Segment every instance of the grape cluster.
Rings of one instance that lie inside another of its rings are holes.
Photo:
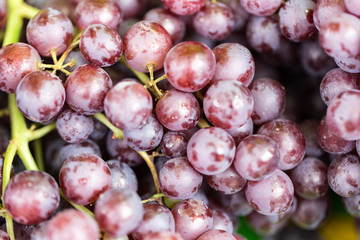
[[[305,230],[315,230],[323,226],[331,214],[332,197],[336,195],[342,199],[343,208],[353,217],[360,218],[360,3],[356,0],[173,0],[152,1],[142,0],[82,0],[46,1],[0,0],[0,27],[6,26],[0,56],[0,172],[1,193],[0,215],[7,222],[0,227],[0,239],[58,240],[62,239],[85,240],[252,240],[241,227],[243,219],[257,235],[279,239],[288,229],[289,223]]]

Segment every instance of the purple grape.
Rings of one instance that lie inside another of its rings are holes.
[[[157,232],[161,232],[165,231],[174,232],[175,230],[175,223],[173,215],[169,209],[157,203],[150,203],[143,205],[144,211],[141,222],[135,231],[131,234],[134,240],[139,240],[144,239],[148,235]]]
[[[229,81],[219,81],[213,84],[207,91],[204,98],[203,104],[204,112],[207,118],[214,126],[223,128],[224,129],[231,129],[240,127],[246,123],[250,117],[253,111],[254,101],[252,96],[248,88],[241,83],[235,80]]]
[[[207,85],[213,76],[215,69],[216,61],[213,53],[210,48],[200,42],[190,41],[185,41],[176,45],[168,52],[164,61],[164,70],[168,80],[173,87],[181,91],[188,92],[195,92]]]
[[[31,171],[27,170],[17,174],[11,179],[6,188],[4,194],[4,205],[7,211],[16,222],[27,225],[31,225],[39,223],[49,218],[55,211],[59,205],[60,197],[58,186],[54,178],[45,172],[37,171]]]
[[[221,204],[226,211],[236,216],[246,216],[253,212],[253,208],[252,207],[247,200],[245,194],[245,190],[242,190],[234,194],[226,195],[221,194],[220,197]]]
[[[184,199],[192,197],[198,190],[200,188],[203,178],[201,174],[194,170],[195,169],[191,166],[186,157],[178,157],[169,160],[164,163],[159,172],[159,186],[162,192],[167,196],[173,199]]]
[[[0,230],[0,239],[3,240],[10,240],[10,238],[8,234],[4,231]]]
[[[253,122],[251,118],[249,118],[247,122],[245,124],[238,128],[229,129],[225,130],[233,137],[236,146],[246,137],[251,135],[253,133],[253,129],[254,127]]]
[[[208,184],[214,189],[219,192],[223,194],[233,194],[243,189],[246,183],[246,179],[245,179],[236,171],[234,167],[230,166],[232,167],[227,168],[225,171],[218,174],[208,176],[204,176]]]
[[[215,240],[219,239],[224,240],[236,240],[236,238],[230,233],[223,230],[215,229],[211,229],[202,234],[197,240]]]
[[[347,212],[352,216],[356,218],[359,218],[360,216],[360,196],[359,194],[354,196],[348,197],[346,197],[342,198],[342,201]]]
[[[348,11],[352,14],[358,17],[360,17],[360,6],[359,2],[355,0],[356,1],[352,0],[344,0],[345,5]]]
[[[258,235],[263,236],[272,236],[278,233],[282,230],[284,229],[288,222],[287,220],[283,221],[275,222],[272,219],[273,216],[269,216],[260,214],[258,212],[254,212],[247,216],[246,219],[248,224]]]
[[[89,26],[95,24],[102,24],[106,25],[115,30],[121,24],[123,17],[123,13],[115,2],[111,0],[84,0],[79,2],[76,7],[74,11],[75,19],[76,26],[81,30],[83,30]]]
[[[60,170],[59,177],[60,186],[67,198],[74,203],[81,205],[87,205],[97,200],[100,194],[104,192],[111,187],[111,172],[106,162],[96,155],[92,154],[84,153],[85,154],[71,156],[66,159]]]
[[[360,55],[358,55],[358,56],[346,58],[334,58],[335,61],[339,68],[340,68],[344,71],[348,72],[349,73],[360,73]]]
[[[278,169],[276,169],[273,174],[272,174],[266,178],[256,181],[248,181],[245,190],[246,197],[248,201],[255,211],[265,215],[277,215],[287,210],[290,206],[293,200],[294,196],[294,188],[292,183],[289,177],[285,173]]]
[[[60,147],[59,154],[59,160],[62,164],[58,167],[60,168],[64,161],[68,158],[72,156],[88,153],[94,154],[100,157],[101,157],[101,153],[100,148],[97,143],[89,139],[86,140],[80,143],[67,144],[63,146]]]
[[[281,0],[240,0],[241,5],[243,6],[246,11],[254,15],[261,16],[268,16],[273,14],[280,8],[281,4]]]
[[[85,29],[80,38],[79,47],[82,54],[89,63],[102,67],[110,66],[116,63],[120,59],[123,50],[121,37],[116,31],[109,27],[101,24],[95,24],[91,25]]]
[[[221,209],[217,208],[213,208],[215,209],[212,209],[213,217],[213,229],[216,229],[223,230],[229,233],[233,233],[234,228],[233,223],[230,217],[226,212]]]
[[[160,99],[156,105],[156,116],[163,126],[167,128],[172,131],[184,131],[189,130],[197,124],[200,117],[200,107],[198,102],[196,98],[190,93],[186,93],[173,89],[166,92],[164,96]]]
[[[103,139],[106,135],[108,131],[108,129],[104,124],[99,121],[95,119],[94,122],[94,129],[92,133],[91,133],[89,137],[93,140],[95,141],[99,141]]]
[[[119,237],[123,236],[128,234],[134,230],[138,227],[141,221],[143,214],[143,208],[140,197],[133,191],[128,189],[111,189],[101,194],[96,203],[94,211],[96,220],[102,230],[112,236]]]
[[[161,152],[167,157],[172,158],[181,156],[185,156],[186,154],[187,145],[188,141],[185,134],[181,132],[174,132],[170,131],[166,133],[165,133],[162,139],[160,144]]]
[[[232,9],[235,20],[235,24],[233,28],[234,31],[242,31],[245,26],[250,14],[242,7],[240,1],[234,0],[221,0],[220,2],[224,3]]]
[[[175,231],[181,234],[184,239],[190,240],[194,240],[198,238],[202,234],[213,227],[213,215],[211,210],[203,201],[196,199],[188,199],[177,203],[171,211],[174,217],[175,221]],[[188,224],[193,223],[195,224]]]
[[[65,90],[60,78],[53,74],[49,72],[45,71],[38,71],[27,74],[20,82],[16,90],[16,103],[19,109],[26,117],[35,122],[45,123],[51,120],[59,113],[63,106],[65,102]]]
[[[91,115],[102,112],[104,109],[104,99],[107,93],[112,86],[112,82],[110,76],[102,69],[94,65],[89,64],[85,64],[75,69],[67,79],[65,83],[66,95],[66,103],[74,110],[79,113],[87,115]]]
[[[213,50],[216,60],[216,69],[213,77],[211,83],[224,80],[236,80],[242,83],[246,86],[249,86],[254,77],[255,69],[255,63],[252,55],[248,48],[240,44],[236,43],[222,43],[214,48]]]
[[[175,232],[175,233],[168,231],[160,231],[162,232],[157,232],[146,235],[144,239],[142,240],[160,240],[158,239],[165,240],[184,240],[184,238],[182,238],[180,234]]]
[[[360,160],[357,155],[349,154],[341,155],[331,162],[330,167],[329,165],[327,176],[329,185],[334,192],[343,197],[349,197],[354,196],[360,194]]]
[[[193,135],[189,141],[187,148],[187,155],[192,166],[198,171],[203,174],[208,175],[213,175],[218,174],[225,171],[232,164],[235,154],[235,144],[230,134],[229,134],[224,130],[220,128],[214,127],[209,127],[211,128],[200,129]]]
[[[153,149],[157,147],[160,143],[163,136],[163,127],[160,122],[156,119],[155,115],[151,114],[144,125],[139,128],[130,130],[124,130],[124,138],[128,145],[128,146],[137,151],[148,151]]]
[[[138,183],[137,178],[134,172],[131,167],[127,164],[118,160],[110,160],[106,162],[108,164],[111,174],[112,181],[111,188],[126,188],[136,192],[138,189]]]
[[[320,30],[322,25],[326,23],[330,18],[346,11],[344,0],[318,0],[314,9],[313,17],[314,23],[318,30]]]
[[[29,73],[34,72],[39,70],[39,66],[37,65],[41,63],[41,58],[38,52],[30,45],[23,43],[13,43],[0,48],[0,90],[9,93],[14,93],[20,81],[24,77]]]
[[[164,27],[157,23],[149,21],[143,20],[133,25],[127,32],[125,36],[123,41],[124,45],[124,56],[128,64],[134,69],[141,72],[149,72],[148,66],[152,63],[154,71],[161,69],[163,66],[166,55],[172,47],[172,42],[171,37]]]
[[[70,44],[72,40],[74,35],[74,31],[73,26],[71,21],[65,14],[58,10],[51,8],[47,8],[42,10],[30,20],[27,26],[26,31],[26,36],[27,40],[32,46],[36,48],[39,54],[46,57],[51,55],[51,51],[55,51],[56,55],[61,55],[67,48]]]
[[[172,12],[178,15],[190,15],[195,13],[200,10],[200,8],[204,6],[205,4],[205,0],[176,0],[178,1],[170,0],[162,0],[163,4]]]
[[[114,0],[114,1],[121,10],[123,14],[124,19],[130,19],[134,18],[141,13],[144,2],[143,0]]]

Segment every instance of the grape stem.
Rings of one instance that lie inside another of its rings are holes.
[[[207,128],[212,126],[201,116],[200,117],[200,118],[197,124],[198,127],[201,128]]]
[[[155,80],[154,83],[156,84],[161,81],[167,79],[167,75],[165,74]]]
[[[123,131],[115,126],[108,120],[104,114],[100,113],[93,115],[93,117],[102,123],[107,127],[113,132],[113,138],[121,139],[123,136]]]
[[[45,171],[44,161],[43,156],[43,150],[42,143],[41,139],[36,139],[33,143],[34,153],[37,165],[38,166],[40,171]]]
[[[151,88],[153,88],[155,92],[155,97],[158,99],[160,99],[164,94],[157,86],[154,80],[154,73],[153,75],[154,69],[154,64],[151,64],[151,63],[147,65],[148,71],[149,69],[150,80],[146,85],[146,87]]]
[[[19,10],[19,15],[24,18],[30,19],[34,17],[40,10],[24,2],[22,2],[22,3]]]
[[[152,175],[155,186],[157,193],[161,193],[159,186],[158,176],[154,163],[153,158],[151,158],[147,152],[143,151],[137,151],[139,154],[144,160],[148,166]]]
[[[141,201],[143,204],[149,202],[155,201],[159,202],[159,199],[161,202],[161,198],[166,197],[164,194],[165,193],[158,193],[156,194],[155,194],[151,197],[147,199]]]
[[[89,215],[94,218],[95,217],[93,212],[89,210],[89,209],[85,207],[74,203],[69,200],[65,195],[61,189],[60,187],[59,190],[61,197],[65,199],[68,202],[76,209],[83,212],[88,214]]]

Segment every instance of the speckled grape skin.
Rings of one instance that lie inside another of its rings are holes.
[[[112,183],[111,188],[126,188],[136,192],[138,189],[138,182],[135,173],[131,167],[127,164],[118,160],[110,160],[106,162],[108,165],[111,173]]]
[[[206,231],[212,228],[213,224],[213,215],[211,210],[203,201],[196,199],[188,199],[182,201],[175,205],[171,211],[173,214],[175,221],[175,231],[181,234],[185,240],[194,240]]]
[[[109,121],[117,127],[126,130],[130,130],[138,128],[144,125],[149,117],[152,111],[153,107],[153,101],[151,96],[147,89],[143,87],[143,85],[137,82],[130,79],[126,79],[118,83],[109,91],[105,98],[104,102],[104,106],[105,114]]]
[[[208,184],[214,189],[219,192],[223,194],[233,194],[243,189],[246,183],[246,179],[245,179],[241,176],[239,174],[235,169],[235,168],[231,166],[224,171],[220,173],[215,175],[205,176],[205,178]]]
[[[146,235],[144,239],[142,240],[159,240],[157,239],[166,240],[184,240],[186,239],[182,238],[180,234],[175,232],[165,231],[160,231],[162,232],[157,232]]]
[[[26,117],[35,122],[45,123],[49,121],[59,113],[63,106],[65,102],[65,91],[64,87],[60,78],[53,74],[49,72],[45,71],[36,71],[38,72],[33,72],[25,76],[20,82],[16,90],[16,103],[19,109]]]
[[[235,23],[235,18],[233,12],[231,8],[225,4],[220,2],[209,2],[196,13],[193,19],[193,25],[196,31],[203,36],[210,39],[215,40],[221,40],[227,37],[233,30]]]
[[[342,13],[346,11],[346,7],[344,1],[345,0],[318,0],[314,9],[313,17],[314,23],[318,30],[320,30],[322,25],[326,23],[330,18],[340,13]]]
[[[282,2],[280,1],[282,0],[240,0],[240,2],[243,8],[248,12],[254,15],[261,16],[267,16],[271,15],[277,11],[280,7]]]
[[[282,170],[276,169],[273,174],[272,174],[266,178],[256,181],[248,181],[245,190],[246,197],[248,201],[255,211],[265,215],[277,215],[287,210],[290,206],[293,200],[294,196],[294,188],[292,183],[290,179]]]
[[[344,71],[348,72],[349,73],[360,73],[360,55],[357,56],[348,58],[334,58],[335,62],[338,66],[340,68]]]
[[[331,18],[325,23],[321,27],[319,34],[319,41],[325,52],[329,55],[333,57],[340,58],[344,58],[353,57],[359,55],[360,51],[360,19],[350,14],[346,13],[341,13]]]
[[[57,130],[60,135],[66,142],[70,143],[74,143],[81,142],[87,139],[90,135],[94,129],[94,122],[92,118],[88,116],[80,114],[70,109],[66,109],[57,117],[56,126]]]
[[[200,10],[201,7],[205,5],[205,0],[162,0],[163,3],[169,10],[178,15],[190,15],[195,13]]]
[[[241,127],[230,129],[226,129],[226,130],[233,138],[235,142],[236,146],[246,137],[252,134],[253,132],[254,125],[252,120],[250,117],[247,122],[243,125]]]
[[[216,229],[223,230],[229,233],[233,233],[234,229],[234,225],[230,217],[229,213],[228,213],[222,209],[218,208],[212,208],[213,218],[213,229]]]
[[[124,48],[124,56],[128,64],[134,69],[141,72],[149,72],[148,64],[153,64],[153,70],[155,71],[161,69],[163,66],[166,55],[172,46],[172,42],[171,37],[164,27],[157,23],[143,20],[134,24],[127,32],[124,38],[123,44]]]
[[[181,132],[175,132],[169,131],[164,134],[160,144],[161,152],[167,157],[173,158],[174,157],[184,156],[186,155],[186,151],[188,140],[185,134]]]
[[[342,198],[342,201],[347,212],[352,216],[356,218],[359,218],[360,216],[360,195],[356,195],[351,197],[346,197]]]
[[[87,205],[97,200],[100,194],[104,192],[111,187],[111,174],[108,165],[99,156],[92,154],[83,154],[79,155],[71,156],[65,160],[64,164],[60,170],[59,177],[60,186],[67,198],[74,203],[81,205]]]
[[[146,13],[144,17],[144,20],[156,22],[163,26],[167,31],[170,35],[174,44],[180,42],[183,38],[185,34],[186,26],[185,22],[183,19],[176,15],[172,13],[168,10],[163,8],[153,8]]]
[[[254,77],[255,71],[255,63],[252,55],[248,48],[240,44],[236,43],[222,43],[214,48],[213,50],[216,60],[216,69],[212,79],[211,83],[224,80],[236,80],[242,83],[246,86],[249,86]]]
[[[143,4],[144,4],[143,0],[113,0],[121,10],[123,14],[124,19],[135,19],[141,12],[143,8]]]
[[[329,186],[327,179],[327,172],[328,170],[326,164],[317,158],[311,157],[307,157],[295,168],[290,171],[289,175],[293,183],[295,191],[297,195],[303,198],[310,199],[316,199],[324,196],[328,191]]]
[[[29,73],[34,72],[39,70],[38,66],[41,62],[41,58],[38,52],[30,45],[23,43],[17,42],[19,43],[13,43],[3,47],[0,50],[0,90],[9,93],[14,93],[17,86],[23,77]]]
[[[76,155],[86,153],[91,153],[101,157],[101,151],[99,146],[93,141],[89,139],[88,139],[80,143],[78,143],[68,144],[61,147],[59,151],[59,158],[61,162],[61,165],[68,157]]]
[[[261,126],[257,133],[265,135],[273,139],[278,146],[280,154],[280,158],[277,167],[282,170],[288,170],[294,167],[300,163],[304,156],[306,151],[306,142],[305,137],[300,127],[294,122],[290,120],[280,119],[277,119],[270,121]]]
[[[339,68],[335,68],[327,72],[323,78],[322,79],[320,86],[320,94],[322,99],[326,105],[329,105],[332,100],[339,94],[345,90],[360,89],[360,75],[356,74],[353,74],[345,72]]]
[[[100,235],[100,230],[95,220],[89,215],[78,210],[72,209],[68,209],[60,212],[53,218],[48,222],[45,232],[47,240],[61,240],[65,239],[80,240],[95,240],[99,239]]]
[[[315,2],[311,0],[289,0],[280,8],[279,15],[279,24],[280,30],[285,37],[294,42],[298,42],[305,41],[311,38],[317,34],[317,30],[314,24],[313,17],[313,10],[315,7]]]
[[[65,51],[72,40],[74,35],[74,31],[73,26],[71,21],[65,14],[58,10],[51,8],[47,8],[42,10],[30,20],[27,26],[26,31],[26,36],[27,40],[30,44],[36,48],[40,55],[45,56],[50,56],[50,50],[55,50],[57,56],[61,55]]]
[[[79,44],[79,47],[82,54],[89,63],[102,67],[107,67],[112,65],[116,63],[120,58],[123,50],[121,37],[116,31],[109,27],[101,24],[95,24],[86,28],[84,32],[82,33]]]
[[[235,154],[235,150],[236,148],[235,143],[230,134],[224,130],[220,128],[214,127],[209,127],[211,128],[200,129],[193,135],[189,141],[187,149],[187,153],[189,161],[196,170],[205,175],[213,175],[218,174],[224,171],[232,164]]]
[[[157,203],[149,203],[143,205],[144,212],[141,223],[139,225],[136,230],[131,233],[132,237],[136,240],[140,240],[144,239],[148,235],[157,232],[167,231],[171,232],[175,232],[175,223],[174,218],[171,212],[168,208],[161,205]]]
[[[66,103],[74,110],[82,114],[91,115],[102,112],[104,108],[104,99],[106,95],[112,86],[112,82],[110,76],[102,69],[94,65],[89,64],[85,64],[75,69],[67,79],[65,83],[66,95]]]
[[[159,172],[159,186],[162,192],[167,196],[173,199],[184,199],[192,197],[199,189],[201,185],[203,179],[202,175],[193,168],[188,161],[187,157],[178,157],[166,161],[162,167]]]
[[[60,197],[58,186],[54,178],[47,173],[39,171],[34,171],[26,170],[15,175],[10,181],[7,186],[4,193],[4,204],[7,211],[16,222],[27,225],[37,224],[49,218],[55,211],[59,205]]]
[[[123,13],[114,1],[108,0],[85,0],[76,5],[75,12],[75,22],[77,27],[82,30],[93,24],[102,24],[106,25],[115,30],[117,30],[117,28],[121,23],[123,19]]]
[[[185,41],[176,45],[168,52],[164,61],[164,70],[168,80],[173,87],[184,92],[194,92],[200,90],[209,83],[215,71],[216,62],[215,57],[210,48],[200,42],[192,41]]]
[[[349,141],[342,138],[336,135],[329,127],[326,121],[326,117],[323,117],[317,127],[316,133],[317,139],[317,141],[320,147],[325,151],[329,153],[336,154],[345,154],[350,152],[355,149],[355,141]]]
[[[347,90],[337,95],[328,106],[326,116],[326,121],[330,130],[334,132],[338,136],[346,140],[355,140],[360,139],[360,125],[358,124],[360,120],[360,105],[355,103],[360,103],[360,90]]]
[[[246,123],[250,117],[253,111],[254,101],[252,96],[249,90],[246,86],[239,82],[235,80],[229,81],[221,81],[217,82],[210,87],[207,91],[204,98],[203,103],[204,112],[207,118],[214,126],[223,128],[224,129],[231,129],[235,128],[240,127]]]
[[[286,92],[284,86],[278,81],[274,79],[268,78],[260,78],[253,81],[249,87],[249,89],[254,100],[254,106],[253,111],[251,117],[255,125],[260,125],[266,122],[274,119],[284,112],[285,108],[286,98]]]
[[[349,197],[354,196],[360,194],[360,160],[358,156],[351,154],[347,154],[345,155],[341,155],[331,162],[328,169],[328,181],[329,185],[334,192],[343,197]]]
[[[110,189],[100,196],[96,203],[94,212],[95,214],[95,218],[99,225],[101,229],[107,233],[112,236],[120,237],[128,234],[137,228],[140,223],[142,219],[143,213],[143,208],[140,197],[133,191],[126,189]]]
[[[184,131],[189,130],[196,126],[199,120],[200,116],[200,107],[198,102],[196,98],[191,93],[187,93],[183,92],[173,89],[171,89],[160,99],[156,105],[156,115],[161,124],[167,128],[173,131]]]
[[[219,239],[226,240],[236,240],[236,238],[230,233],[223,230],[215,229],[211,229],[202,234],[197,240],[215,240]]]
[[[264,135],[255,134],[245,138],[241,141],[237,147],[236,152],[234,163],[234,167],[240,175],[246,179],[251,180],[259,180],[268,176],[274,172],[277,167],[278,162],[280,157],[280,153],[277,145],[271,138]]]

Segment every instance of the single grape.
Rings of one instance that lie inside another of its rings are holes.
[[[126,188],[136,192],[138,189],[138,182],[135,173],[129,165],[125,163],[118,160],[110,160],[106,162],[108,164],[111,174],[112,181],[111,188]]]
[[[360,73],[360,53],[358,56],[346,58],[334,58],[335,61],[339,68],[340,68],[344,71],[348,72],[349,73]]]
[[[236,238],[230,233],[223,230],[217,229],[211,229],[202,234],[197,240],[215,240],[219,239],[226,240],[236,240]]]
[[[254,212],[249,215],[246,218],[248,224],[254,232],[255,231],[258,235],[263,236],[267,236],[267,237],[276,235],[278,233],[285,228],[288,222],[287,220],[283,221],[275,222],[273,221],[272,216],[263,215],[257,212]]]
[[[281,0],[240,0],[240,2],[243,8],[248,12],[254,15],[261,16],[268,16],[273,14],[280,8],[281,4]]]
[[[143,0],[113,0],[121,10],[121,11],[123,14],[123,18],[126,19],[132,19],[134,18],[141,13],[144,2]]]
[[[346,197],[342,198],[342,201],[347,212],[352,216],[356,218],[359,218],[360,216],[360,196],[359,194],[354,196],[348,197]]]
[[[200,10],[200,8],[204,6],[205,4],[205,0],[179,0],[175,1],[171,0],[162,0],[163,4],[172,12],[178,15],[190,15],[195,13]]]
[[[108,131],[108,129],[104,124],[99,121],[95,119],[94,120],[94,129],[92,133],[91,133],[89,137],[93,140],[95,141],[99,141],[103,140],[106,135]]]
[[[213,229],[217,229],[225,231],[229,233],[233,233],[234,229],[234,225],[231,219],[229,214],[224,211],[223,209],[218,208],[214,208],[212,209],[213,215]]]
[[[251,135],[252,133],[253,135],[253,130],[254,126],[253,122],[251,118],[249,118],[247,122],[243,125],[241,127],[230,129],[226,129],[226,131],[233,137],[236,146],[246,137]]]
[[[181,132],[175,132],[169,131],[164,134],[160,144],[161,152],[167,157],[172,158],[181,156],[185,156],[186,154],[187,145],[188,141],[185,134]]]
[[[157,232],[146,235],[144,239],[142,240],[160,240],[158,239],[165,240],[184,240],[179,233],[167,231],[160,231],[162,232]]]
[[[314,23],[318,30],[320,30],[322,25],[326,23],[330,18],[346,11],[346,7],[344,1],[345,0],[317,0],[316,5],[314,9],[313,16]]]
[[[235,24],[233,28],[234,31],[239,31],[243,30],[250,15],[242,6],[240,2],[241,1],[233,0],[221,0],[219,1],[227,5],[232,9],[235,20]]]
[[[10,238],[8,234],[4,231],[0,230],[0,239],[3,240],[10,240]]]
[[[63,146],[60,147],[59,154],[59,159],[61,163],[59,170],[65,160],[70,157],[73,156],[85,153],[91,153],[101,157],[101,151],[99,145],[93,141],[89,139],[86,140],[80,143],[67,144]]]
[[[233,194],[243,189],[246,183],[246,179],[245,179],[236,171],[234,167],[230,166],[232,167],[227,168],[225,171],[218,174],[208,176],[204,176],[208,184],[214,189],[219,192],[223,194]]]

